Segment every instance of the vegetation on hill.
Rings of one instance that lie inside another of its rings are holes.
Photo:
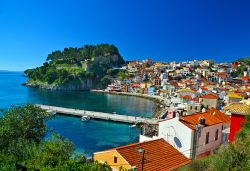
[[[250,57],[244,57],[246,58],[241,58],[237,60],[237,61],[245,63],[246,65],[250,65]]]
[[[182,169],[180,170],[191,171],[227,171],[231,170],[233,171],[240,170],[244,171],[245,170],[250,170],[250,116],[247,116],[247,120],[243,126],[243,127],[239,133],[238,133],[236,138],[232,144],[222,146],[217,150],[215,154],[205,158],[201,160],[196,160],[192,162],[189,166]]]
[[[111,171],[111,168],[105,164],[100,164],[89,161],[84,157],[80,156],[73,155],[74,145],[68,140],[56,134],[53,134],[51,139],[45,140],[44,138],[47,132],[45,124],[46,120],[50,119],[50,116],[44,111],[41,108],[29,104],[19,107],[12,107],[9,109],[1,112],[2,116],[0,119],[0,171],[19,170],[76,170],[107,171]]]
[[[56,87],[60,86],[64,87],[77,85],[76,88],[82,88],[86,87],[87,90],[90,87],[96,86],[102,87],[107,85],[110,81],[109,70],[115,67],[120,66],[125,63],[118,50],[114,45],[104,44],[97,45],[86,45],[80,48],[66,48],[62,51],[57,50],[48,55],[46,62],[40,67],[33,69],[29,69],[24,72],[29,78],[27,85],[33,86],[46,85],[52,85]],[[81,86],[81,84],[85,84],[85,83],[89,85]]]
[[[231,75],[233,78],[238,77],[242,77],[244,75],[244,71],[247,71],[247,67],[245,65],[241,65],[237,67],[236,71],[231,72]]]
[[[246,58],[241,58],[235,61],[236,62],[240,62],[242,63],[238,66],[237,67],[235,71],[231,72],[231,76],[234,78],[238,77],[242,77],[244,75],[244,71],[247,71],[247,66],[245,65],[250,65],[250,57],[244,57]]]

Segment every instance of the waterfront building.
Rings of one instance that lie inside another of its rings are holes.
[[[156,75],[153,79],[153,84],[157,86],[160,86],[161,84],[161,79],[157,76]]]
[[[154,86],[152,86],[148,88],[148,94],[151,95],[156,95],[157,94],[156,91],[156,87]]]
[[[117,80],[113,81],[110,85],[107,86],[107,91],[121,91],[121,82]]]

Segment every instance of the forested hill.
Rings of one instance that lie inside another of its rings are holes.
[[[120,54],[118,49],[114,45],[106,44],[101,44],[97,45],[86,45],[80,48],[66,48],[62,51],[58,50],[53,52],[47,56],[46,62],[40,67],[33,69],[29,69],[25,71],[25,75],[29,78],[25,85],[34,87],[43,88],[53,89],[70,90],[85,90],[93,88],[98,88],[106,86],[110,81],[113,66],[114,67],[119,67],[126,62],[125,61]]]

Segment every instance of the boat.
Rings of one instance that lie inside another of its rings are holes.
[[[138,124],[138,122],[134,123],[135,124],[128,126],[131,128],[133,128],[137,126]]]
[[[86,121],[90,120],[90,117],[89,116],[85,116],[85,115],[81,117],[81,121]]]
[[[132,125],[128,126],[131,128],[137,127],[136,126],[138,125],[134,124]]]

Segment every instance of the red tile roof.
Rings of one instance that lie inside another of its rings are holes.
[[[204,86],[200,86],[200,89],[203,90],[209,90]]]
[[[193,100],[194,101],[198,102],[200,100],[198,99],[200,98],[197,97],[193,98]]]
[[[215,109],[216,108],[211,108],[209,112],[209,109],[208,112],[219,119],[224,123],[226,122],[230,122],[230,117],[219,110]]]
[[[218,99],[217,95],[212,94],[210,93],[211,94],[206,94],[200,97],[200,98],[213,99]]]
[[[203,113],[199,112],[200,113],[196,113],[181,117],[180,120],[183,124],[192,129],[195,129],[195,126],[199,124],[199,120],[200,118],[204,118],[205,120],[205,126],[217,125],[215,124],[230,122],[230,117],[227,115],[226,115],[218,110],[214,108],[212,108]]]
[[[242,81],[248,81],[250,78],[247,76],[243,76],[242,79]]]
[[[172,170],[180,167],[189,163],[191,161],[187,158],[172,146],[163,139],[156,139],[158,140],[146,141],[148,142],[137,143],[125,146],[114,148],[131,166],[136,166],[137,170],[141,171],[141,160],[142,154],[137,151],[138,148],[142,148],[145,152],[144,169],[144,171],[161,171]]]
[[[216,85],[218,83],[216,82],[207,82],[207,85]]]
[[[186,99],[191,99],[193,98],[189,95],[183,95],[185,96],[181,96],[181,98]]]
[[[228,75],[224,72],[220,72],[222,73],[218,73],[218,74],[220,78],[224,78]]]

